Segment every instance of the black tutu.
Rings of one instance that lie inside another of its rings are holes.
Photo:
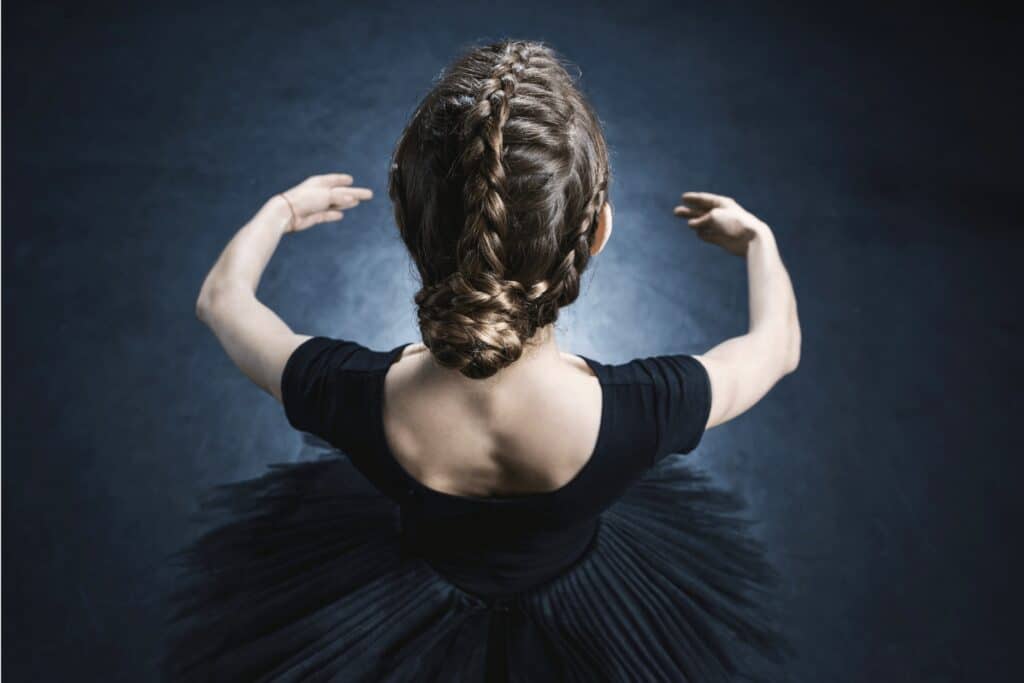
[[[714,486],[680,456],[667,456],[600,515],[599,531],[583,557],[557,578],[515,595],[487,599],[464,591],[404,548],[397,503],[381,494],[344,456],[337,452],[317,460],[274,465],[263,477],[217,487],[203,507],[212,528],[176,557],[182,572],[172,598],[171,634],[163,666],[166,679],[189,681],[587,681],[669,681],[784,680],[784,662],[793,652],[770,607],[779,577],[751,534],[741,498]]]

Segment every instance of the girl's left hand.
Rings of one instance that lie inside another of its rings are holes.
[[[342,173],[313,175],[291,189],[274,196],[273,200],[285,204],[286,214],[292,217],[284,232],[297,232],[324,222],[340,220],[344,214],[343,210],[357,206],[361,201],[371,199],[373,195],[371,189],[352,186],[353,179],[351,175]]]

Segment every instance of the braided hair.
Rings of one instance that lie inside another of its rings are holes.
[[[417,108],[394,148],[388,187],[399,231],[419,271],[422,286],[415,296],[423,342],[442,365],[457,369],[470,378],[485,378],[516,361],[537,330],[557,320],[559,309],[577,299],[601,210],[607,198],[610,173],[607,148],[598,118],[571,78],[561,57],[543,43],[507,40],[469,50],[447,68]]]

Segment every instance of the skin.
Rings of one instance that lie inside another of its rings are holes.
[[[766,224],[729,197],[699,192],[687,192],[682,195],[683,203],[674,209],[675,215],[685,218],[700,239],[720,247],[732,254],[746,258],[748,277],[749,322],[747,334],[728,339],[696,357],[708,369],[713,397],[707,429],[732,419],[751,408],[784,376],[796,370],[800,361],[801,333],[795,296],[788,273],[782,262],[773,232]]]
[[[341,220],[346,210],[372,198],[372,190],[352,186],[353,178],[349,174],[337,173],[313,176],[294,187],[266,201],[256,214],[231,239],[204,280],[196,305],[197,317],[210,327],[231,359],[250,380],[281,401],[280,378],[285,363],[296,347],[312,335],[296,333],[274,312],[257,299],[256,292],[263,271],[284,235],[305,230],[325,222]]]
[[[520,360],[491,377],[476,381],[437,364],[422,343],[409,345],[385,376],[384,423],[389,445],[399,463],[425,486],[453,495],[482,496],[551,491],[569,482],[591,457],[600,424],[603,396],[597,379],[583,359],[560,350],[551,324],[529,341]],[[196,305],[198,318],[210,327],[234,363],[257,385],[281,402],[280,377],[289,355],[311,335],[296,333],[255,296],[260,278],[283,235],[342,219],[345,211],[373,197],[369,189],[354,186],[350,174],[335,173],[315,176],[268,200],[228,243],[204,281]],[[713,390],[708,429],[747,411],[800,362],[800,329],[793,289],[770,228],[729,197],[688,191],[674,210],[701,239],[747,260],[750,326],[745,334],[733,337],[694,357],[707,368]],[[613,222],[610,204],[602,209],[591,254],[601,253],[611,236]]]

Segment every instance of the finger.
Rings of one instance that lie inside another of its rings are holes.
[[[351,175],[344,173],[332,173],[313,176],[312,179],[316,184],[329,187],[339,185],[351,185],[353,181],[353,177]]]
[[[687,192],[682,195],[683,200],[688,203],[701,207],[708,208],[707,209],[727,206],[731,199],[727,197],[710,193],[702,192]]]
[[[348,192],[343,188],[334,188],[330,190],[329,201],[330,208],[351,208],[357,206],[363,197],[367,199],[373,196],[371,192],[367,197],[365,193],[356,193]]]
[[[324,222],[340,220],[344,214],[342,211],[333,209],[315,213],[308,216],[304,220],[305,227],[309,227]]]
[[[702,210],[681,205],[673,208],[674,215],[688,217],[697,217],[705,212]]]
[[[353,197],[359,200],[368,200],[373,198],[373,192],[370,188],[354,187],[336,187],[331,188],[332,196],[339,193]]]

